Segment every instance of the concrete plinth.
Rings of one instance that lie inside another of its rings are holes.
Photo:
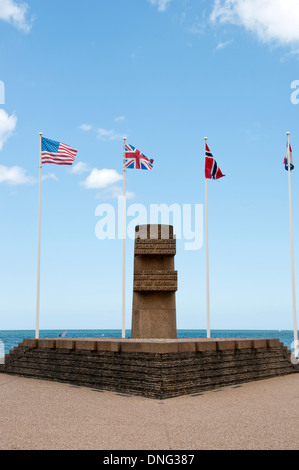
[[[177,339],[176,314],[176,304],[175,293],[177,290],[177,273],[174,269],[174,257],[176,253],[176,242],[173,232],[173,227],[165,225],[144,225],[136,227],[134,270],[133,306],[132,319],[132,327],[131,332],[132,338],[157,339],[162,338]]]
[[[76,339],[26,339],[5,357],[5,364],[0,366],[0,373],[16,375],[33,378],[57,381],[103,390],[107,390],[160,399],[195,393],[243,383],[296,373],[298,367],[292,364],[290,352],[277,339],[214,339],[210,340],[197,338],[189,339],[164,340],[104,338]]]

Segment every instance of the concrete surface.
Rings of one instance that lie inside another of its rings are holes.
[[[78,388],[65,384],[23,378],[0,374],[0,450],[199,450],[207,449],[212,450],[230,449],[293,450],[298,449],[299,439],[298,425],[299,415],[299,374],[297,374],[210,391],[197,396],[190,395],[161,401],[141,397],[125,396],[111,392],[101,392],[86,388]]]

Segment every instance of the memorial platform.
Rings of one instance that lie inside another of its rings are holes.
[[[211,390],[221,387],[286,375],[298,372],[298,367],[291,362],[291,352],[277,339],[203,339],[199,338],[185,339],[154,339],[84,338],[68,339],[26,339],[5,356],[5,364],[0,366],[0,373],[60,382],[152,398],[161,399]]]

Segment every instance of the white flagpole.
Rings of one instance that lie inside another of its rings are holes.
[[[37,276],[37,285],[36,308],[36,331],[35,336],[37,340],[39,337],[39,324],[40,302],[40,263],[41,241],[41,198],[42,166],[42,133],[40,133],[40,147],[39,170],[39,204],[38,227],[38,253]]]
[[[296,302],[295,279],[294,255],[293,232],[292,206],[291,178],[291,170],[290,147],[290,141],[289,137],[291,132],[287,132],[287,157],[288,171],[289,193],[289,204],[290,226],[290,235],[291,257],[292,283],[292,290],[293,312],[294,336],[294,341],[295,355],[298,356],[297,345],[298,347],[298,333],[297,329],[296,306]]]
[[[124,138],[124,183],[123,206],[123,264],[122,287],[122,338],[125,338],[125,319],[126,315],[125,313],[126,291],[125,293],[126,285],[126,175],[125,158],[126,154],[125,150],[126,138]]]
[[[211,338],[210,323],[210,297],[209,276],[209,253],[208,232],[208,182],[206,177],[205,179],[205,214],[206,236],[206,291],[207,313],[207,338]],[[208,138],[205,137],[205,145],[207,142]]]

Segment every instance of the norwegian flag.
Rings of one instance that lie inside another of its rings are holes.
[[[225,176],[221,171],[210,150],[206,142],[205,161],[205,177],[208,179],[214,179],[216,180],[221,178]]]
[[[152,170],[154,161],[149,159],[143,154],[133,146],[126,143],[125,146],[125,159],[124,163],[126,169],[131,169]]]
[[[290,169],[291,171],[295,169],[294,168],[293,158],[291,145],[289,143],[289,148],[290,164]],[[287,155],[284,160],[285,169],[288,171],[289,164],[288,163],[288,153],[287,151]]]

